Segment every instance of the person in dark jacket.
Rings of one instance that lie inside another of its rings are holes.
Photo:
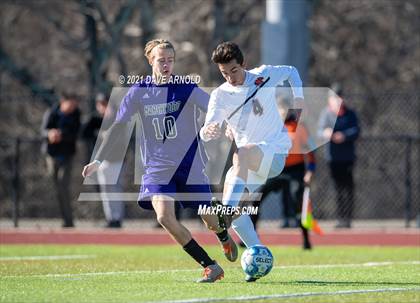
[[[47,155],[47,159],[48,173],[52,176],[57,199],[59,203],[62,216],[64,222],[62,227],[74,227],[73,217],[71,203],[71,174],[74,155],[76,151],[76,142],[80,126],[80,121],[79,98],[75,94],[65,93],[61,97],[59,103],[55,105],[44,114],[41,130],[42,135],[45,140],[42,148]]]
[[[353,214],[354,204],[354,191],[353,168],[356,160],[355,143],[359,135],[360,130],[356,113],[345,105],[344,101],[341,96],[342,91],[338,89],[337,95],[333,93],[328,96],[328,106],[320,115],[318,134],[324,138],[331,139],[326,150],[326,159],[329,163],[331,175],[334,182],[337,195],[336,200],[338,220],[336,228],[350,228]]]

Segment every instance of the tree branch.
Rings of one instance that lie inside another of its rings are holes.
[[[32,13],[34,13],[45,20],[50,24],[51,24],[56,31],[65,37],[61,39],[65,47],[78,51],[82,50],[86,50],[87,44],[85,40],[76,38],[71,35],[62,25],[60,19],[55,15],[51,15],[46,12],[43,8],[35,4],[37,2],[23,1],[17,1],[15,2],[11,1],[10,4],[20,6],[27,9]]]
[[[10,56],[6,52],[0,45],[0,67],[8,72],[11,76],[17,80],[23,85],[29,88],[32,94],[38,97],[46,104],[50,106],[58,100],[58,98],[54,92],[54,90],[46,88],[36,81],[34,77],[30,73],[27,69],[18,67]]]

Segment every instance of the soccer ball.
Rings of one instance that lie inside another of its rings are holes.
[[[246,249],[243,253],[241,257],[241,264],[242,268],[246,274],[254,278],[260,278],[268,274],[271,270],[273,266],[273,258],[272,254],[268,248],[262,245],[256,245]]]

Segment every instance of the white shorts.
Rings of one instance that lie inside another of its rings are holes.
[[[256,192],[260,187],[266,183],[267,179],[279,175],[282,171],[284,167],[287,154],[280,154],[270,146],[264,143],[258,144],[258,146],[263,153],[263,157],[260,164],[258,171],[248,170],[247,184],[246,186],[251,194],[252,193]],[[231,167],[227,173],[226,178],[227,180],[230,179],[233,167]]]

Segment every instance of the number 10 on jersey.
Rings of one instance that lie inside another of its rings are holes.
[[[162,140],[165,138],[171,139],[176,138],[177,134],[176,123],[175,117],[171,116],[165,116],[163,119],[156,117],[152,119],[152,123],[155,131],[155,135],[157,140]]]

